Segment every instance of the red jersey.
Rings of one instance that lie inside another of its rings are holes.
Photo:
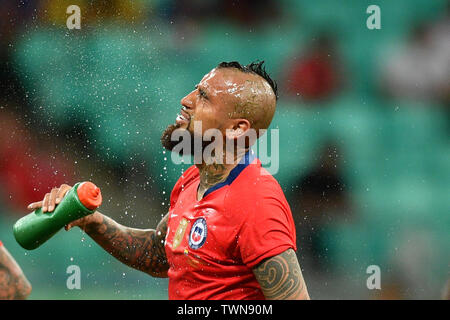
[[[168,271],[169,283],[169,299],[250,299],[259,300],[265,298],[252,270],[263,260],[279,254],[290,248],[296,250],[295,227],[290,208],[278,183],[261,165],[259,159],[254,158],[253,154],[247,153],[244,162],[237,165],[230,173],[227,180],[208,189],[201,200],[197,202],[197,191],[200,181],[198,168],[192,165],[180,178],[175,185],[171,195],[168,225],[165,247],[167,259],[170,267]]]

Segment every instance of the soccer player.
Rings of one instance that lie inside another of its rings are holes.
[[[22,300],[27,298],[31,292],[32,288],[29,282],[23,273],[20,267],[14,259],[0,241],[0,300],[7,300],[18,299]]]
[[[77,225],[109,253],[125,264],[154,276],[169,278],[169,299],[310,299],[296,255],[296,241],[295,228],[290,208],[278,183],[262,166],[250,149],[251,143],[247,138],[246,143],[225,149],[222,157],[231,156],[233,161],[217,161],[222,158],[216,153],[212,159],[203,159],[191,167],[179,178],[172,191],[169,211],[155,229],[142,230],[124,227],[98,211],[66,226],[66,231]],[[176,132],[188,133],[192,141],[200,135],[202,152],[214,141],[205,138],[203,134],[210,129],[218,130],[223,141],[242,141],[251,130],[268,129],[274,114],[277,97],[277,85],[266,72],[262,61],[244,66],[236,62],[223,62],[204,76],[195,89],[181,100],[182,108],[174,124],[168,126],[161,138],[164,147],[174,152],[176,144],[171,135]],[[63,184],[46,195],[43,200],[29,205],[29,210],[42,206],[44,212],[51,212],[71,187]],[[201,130],[195,130],[195,123],[201,123]]]

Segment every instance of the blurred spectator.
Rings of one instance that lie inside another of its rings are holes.
[[[201,24],[214,22],[220,19],[236,24],[244,28],[255,28],[268,23],[273,23],[280,15],[279,3],[273,0],[238,0],[234,1],[224,0],[175,0],[173,4],[167,5],[164,9],[175,22],[178,29],[177,32],[185,38],[194,38]]]
[[[450,57],[450,1],[448,1],[446,10],[445,15],[441,18],[436,20],[436,22],[431,25],[430,30],[430,40],[433,46],[437,48],[442,56]]]
[[[391,276],[386,279],[383,279],[383,284],[380,290],[371,290],[371,294],[370,296],[371,300],[403,300],[409,298],[405,294],[405,284],[400,280],[402,276],[394,275],[396,276]]]
[[[0,21],[0,50],[9,48],[8,44],[12,42],[14,35],[22,30],[21,26],[25,25],[37,13],[35,11],[39,1],[23,1],[5,0],[1,0]]]
[[[11,56],[16,48],[14,45],[16,34],[22,31],[22,26],[28,23],[35,13],[35,9],[38,3],[31,1],[18,1],[20,2],[10,0],[1,2],[0,19],[0,97],[11,95],[11,98],[14,98],[14,90],[20,87],[19,81],[12,67]]]
[[[306,53],[295,58],[293,63],[289,63],[287,73],[285,88],[287,95],[300,98],[305,101],[315,101],[330,98],[339,90],[342,84],[340,74],[341,64],[336,52],[334,40],[329,34],[320,34],[311,48]]]
[[[173,4],[171,5],[172,9],[172,15],[175,20],[188,20],[196,23],[200,22],[204,22],[205,20],[217,18],[219,15],[219,0],[175,0]]]
[[[417,99],[424,101],[449,101],[450,82],[450,25],[449,14],[443,20],[436,24],[421,24],[416,26],[413,30],[409,40],[406,45],[391,56],[387,58],[383,68],[382,81],[382,87],[387,94],[396,98]]]
[[[48,0],[41,0],[40,11],[42,12],[39,16],[44,23],[62,28],[66,28],[66,21],[68,17],[67,8],[71,5],[76,5],[80,8],[82,25],[82,31],[86,25],[99,25],[103,22],[112,21],[129,25],[142,23],[147,15],[151,10],[151,2],[136,1],[130,0],[78,0],[76,3],[72,0],[60,0],[56,1]]]
[[[220,0],[173,0],[173,2],[168,2],[159,8],[161,15],[171,22],[169,24],[174,24],[177,36],[176,39],[181,42],[176,43],[179,47],[180,50],[186,50],[185,46],[199,35],[199,31],[206,22],[214,21],[218,19],[220,16],[219,4]]]
[[[219,12],[220,14],[224,14],[226,18],[233,22],[234,22],[243,27],[257,27],[264,24],[272,23],[280,17],[281,10],[279,7],[279,2],[274,0],[236,0],[238,1],[221,0],[221,8]]]
[[[26,210],[26,205],[42,197],[42,194],[50,190],[52,187],[57,186],[72,179],[71,174],[73,171],[70,164],[58,155],[53,148],[41,139],[39,141],[35,140],[36,134],[28,131],[18,118],[11,112],[3,111],[0,114],[0,146],[0,180],[2,183],[2,190],[3,194],[0,194],[3,203],[6,203],[19,212]],[[3,109],[7,103],[3,102],[0,106]]]
[[[298,247],[301,247],[302,251],[315,259],[314,263],[319,263],[326,264],[325,260],[327,254],[323,237],[327,225],[337,222],[337,218],[343,218],[350,210],[350,201],[346,183],[339,172],[338,165],[340,155],[335,145],[330,143],[324,147],[320,154],[316,167],[302,177],[298,184],[300,191],[297,198],[293,203],[295,209],[293,213],[295,219],[299,222],[298,237]]]
[[[442,300],[450,300],[450,278],[446,283],[443,289],[442,294]]]

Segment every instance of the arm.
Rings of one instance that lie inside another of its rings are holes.
[[[151,229],[136,229],[123,226],[119,224],[110,218],[96,211],[88,221],[77,225],[82,229],[105,250],[121,262],[131,267],[149,274],[155,277],[167,277],[167,271],[169,268],[166,257],[164,245],[167,229],[168,214],[162,219],[155,230]],[[66,230],[70,229],[71,225],[69,225]]]
[[[2,244],[0,242],[0,300],[5,300],[20,299],[22,300],[27,298],[31,292],[32,288],[30,284],[23,273],[21,269],[17,263]]]
[[[79,227],[83,230],[106,251],[123,263],[131,267],[149,274],[155,277],[167,277],[167,271],[169,268],[165,253],[164,243],[167,231],[168,214],[162,219],[155,230],[151,229],[136,229],[123,226],[119,224],[110,218],[97,211],[92,214],[75,221],[66,226],[66,231],[75,226]],[[64,184],[57,188],[52,189],[50,193],[47,193],[42,201],[36,202],[29,205],[27,208],[32,210],[42,207],[42,212],[49,212],[53,211],[55,207],[72,187],[68,185]]]
[[[310,300],[306,285],[303,278],[296,254],[293,249],[289,249],[278,255],[265,260],[253,269],[254,274],[262,289],[264,296],[269,300]]]

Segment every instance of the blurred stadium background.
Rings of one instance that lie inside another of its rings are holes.
[[[171,187],[184,168],[173,165],[160,146],[159,138],[166,125],[172,123],[180,107],[180,100],[206,73],[220,62],[237,60],[245,64],[257,59],[266,61],[268,70],[279,83],[281,94],[276,115],[271,127],[280,129],[280,170],[276,175],[291,205],[297,226],[298,254],[312,299],[439,299],[449,276],[450,250],[450,84],[450,7],[448,1],[430,0],[315,0],[248,0],[238,1],[216,0],[57,0],[1,0],[0,8],[0,238],[16,258],[33,285],[32,299],[167,299],[167,280],[155,279],[126,267],[108,255],[79,230],[62,231],[39,249],[28,253],[16,244],[11,231],[13,223],[27,212],[26,205],[43,197],[53,186],[85,180],[93,181],[102,188],[104,203],[101,211],[126,225],[145,228],[154,227],[167,209]],[[67,290],[66,267],[77,264],[82,272],[82,290]],[[68,30],[66,8],[74,3],[81,8],[82,30]],[[372,3],[381,7],[381,30],[368,30],[366,8]],[[366,269],[370,264],[381,267],[381,290],[368,290]]]

